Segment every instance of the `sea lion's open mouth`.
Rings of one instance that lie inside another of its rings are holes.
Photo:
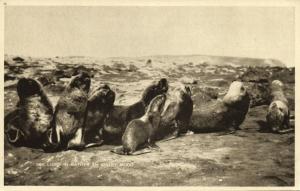
[[[25,135],[24,134],[21,130],[14,127],[10,127],[10,128],[6,130],[6,134],[9,142],[15,144],[13,143],[18,143],[16,142],[20,141],[21,137]]]

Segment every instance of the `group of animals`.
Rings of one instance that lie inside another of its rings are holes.
[[[250,100],[247,89],[241,81],[233,81],[230,86],[226,95],[221,99],[205,102],[198,108],[194,108],[191,89],[182,84],[169,89],[168,80],[164,78],[154,82],[145,89],[139,101],[129,106],[114,105],[116,93],[107,85],[100,85],[90,92],[91,78],[86,72],[82,72],[72,78],[59,99],[57,105],[53,107],[42,86],[37,80],[30,78],[23,78],[18,81],[17,90],[19,100],[15,110],[5,115],[5,132],[8,142],[16,146],[40,147],[46,152],[53,152],[71,149],[80,150],[88,147],[101,145],[107,143],[116,143],[122,145],[112,150],[118,154],[137,154],[144,148],[156,149],[155,141],[166,140],[184,135],[189,131],[195,132],[234,131],[239,129],[239,125],[243,122],[248,111]],[[289,128],[289,114],[288,103],[283,91],[283,85],[280,81],[276,80],[271,83],[273,100],[269,107],[266,119],[272,131],[281,132]]]

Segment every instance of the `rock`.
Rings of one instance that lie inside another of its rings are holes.
[[[270,90],[269,83],[259,83],[249,82],[245,82],[245,86],[247,86],[249,95],[250,97],[250,107],[253,107],[262,105],[266,105],[270,104]]]
[[[4,76],[4,81],[13,80],[17,79],[16,78],[16,76],[9,74],[6,73]]]
[[[130,72],[136,72],[138,69],[138,67],[134,66],[136,65],[130,64],[128,70]]]
[[[280,67],[278,66],[276,67],[255,67],[257,68],[250,67],[242,74],[237,77],[237,81],[238,80],[245,82],[246,87],[247,85],[249,92],[248,90],[251,100],[250,107],[253,107],[261,105],[266,105],[270,104],[270,83],[274,80],[280,80],[285,83],[294,83],[296,78],[292,77],[295,75],[295,70],[284,67]]]
[[[60,69],[53,71],[53,76],[57,79],[55,80],[59,80],[61,78],[71,78],[72,75],[70,71],[66,70],[68,71],[64,70],[61,70]]]
[[[152,60],[150,59],[148,59],[146,63],[146,65],[151,65],[152,64]]]
[[[80,65],[74,68],[73,69],[72,76],[78,75],[79,74],[83,72],[84,72],[88,73],[90,77],[94,77],[94,70],[90,68],[88,68],[82,65]]]
[[[13,57],[15,58],[11,59],[17,63],[20,63],[26,61],[22,58],[17,56],[18,57]]]
[[[239,80],[243,82],[247,82],[264,83],[268,83],[268,81],[271,75],[270,72],[267,71],[266,68],[258,67],[248,67],[246,71],[241,75],[238,76],[236,80]]]
[[[55,81],[52,75],[42,75],[44,76],[40,76],[40,77],[36,79],[41,82],[43,86],[46,86],[51,84],[55,84]]]
[[[202,106],[200,105],[204,104],[209,101],[218,99],[218,95],[219,89],[210,87],[195,87],[193,88],[192,89],[192,98],[194,105],[198,106]]]
[[[179,79],[179,81],[185,84],[197,84],[197,80],[187,77],[183,77]]]
[[[295,83],[295,77],[294,79],[295,73],[295,69],[294,67],[292,68],[273,67],[271,69],[271,73],[272,73],[270,81],[276,80],[280,80],[281,81],[285,84],[288,83]]]
[[[211,79],[213,80],[209,80],[209,84],[213,86],[222,87],[227,87],[230,83],[232,81],[230,81],[223,79]]]

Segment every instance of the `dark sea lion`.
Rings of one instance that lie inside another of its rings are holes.
[[[290,126],[290,113],[288,105],[288,101],[284,94],[283,88],[283,84],[282,82],[278,80],[274,80],[271,84],[271,93],[272,101],[268,109],[267,116],[266,114],[266,119],[268,126],[272,132],[279,133],[285,133],[293,130]]]
[[[45,92],[42,85],[36,80],[29,78],[21,78],[18,82],[17,87],[17,91],[19,99],[16,109],[5,116],[5,132],[8,142],[16,146],[25,146],[37,148],[41,148],[42,143],[46,140],[46,133],[50,128],[50,123],[53,117],[53,109],[52,105]]]
[[[231,83],[226,95],[221,99],[211,101],[206,104],[202,104],[200,108],[194,108],[194,109],[190,125],[191,130],[197,133],[205,132],[224,131],[233,131],[237,130],[245,118],[249,108],[250,100],[248,92],[243,83],[238,81],[235,81]]]
[[[168,139],[175,138],[187,132],[189,127],[189,123],[193,112],[193,102],[191,96],[191,91],[189,87],[182,84],[179,84],[174,90],[168,91],[167,96],[166,103],[165,103],[163,111],[161,115],[161,121],[158,130],[156,134],[156,139],[159,140],[164,138],[167,136],[174,135]]]
[[[152,147],[154,144],[154,134],[155,134],[160,122],[162,109],[164,104],[166,100],[166,95],[158,95],[151,101],[148,108],[145,114],[141,118],[135,119],[129,122],[124,133],[122,137],[122,146],[117,148],[111,151],[118,154],[133,155],[145,153],[144,151],[136,151],[143,146],[147,146]]]
[[[168,84],[167,79],[163,78],[156,82],[155,82],[146,88],[143,93],[141,100],[129,106],[115,105],[110,111],[107,115],[107,117],[104,122],[104,127],[102,130],[102,136],[105,142],[110,143],[121,143],[121,138],[123,134],[128,123],[132,120],[140,117],[144,115],[147,107],[153,98],[168,91]]]
[[[86,111],[87,104],[88,100],[88,94],[90,87],[91,80],[88,74],[83,72],[72,78],[70,82],[67,86],[59,100],[55,108],[52,126],[52,130],[48,132],[49,141],[48,145],[45,150],[48,151],[58,150],[65,149],[81,149],[85,146],[83,137],[84,129],[84,122]]]
[[[97,145],[100,145],[102,142],[102,138],[100,134],[100,131],[103,127],[104,120],[108,112],[112,109],[114,101],[115,101],[115,92],[111,90],[109,86],[105,84],[98,87],[92,92],[91,92],[89,96],[88,101],[86,112],[85,125],[85,139],[86,147]]]

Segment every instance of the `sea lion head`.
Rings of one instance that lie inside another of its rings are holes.
[[[237,105],[242,102],[246,99],[248,100],[249,98],[249,96],[246,88],[242,82],[238,81],[233,81],[230,86],[228,90],[226,95],[224,96],[223,101],[225,104],[230,106]]]
[[[268,109],[268,113],[266,117],[267,123],[268,121],[268,126],[269,126],[272,132],[278,132],[282,129],[284,121],[284,120],[288,114],[288,109],[284,102],[279,101],[275,101],[271,103]]]
[[[159,124],[161,118],[161,114],[165,103],[167,98],[165,94],[162,94],[157,96],[153,99],[152,99],[147,109],[146,114],[147,115],[149,120],[154,128],[157,128]]]
[[[20,100],[16,109],[5,116],[5,131],[6,137],[9,143],[16,146],[27,146],[37,148],[39,147],[41,142],[44,141],[44,137],[48,128],[49,128],[53,110],[52,106],[45,93],[41,84],[37,81],[31,78],[22,78],[18,81],[17,88],[17,92]],[[41,103],[46,107],[36,107]]]
[[[152,99],[158,95],[166,93],[168,90],[168,83],[166,78],[163,78],[158,81],[158,82],[156,81],[151,84],[151,85],[147,87],[143,93],[142,98],[142,99],[146,105],[148,105]]]
[[[272,87],[281,87],[282,88],[283,87],[283,83],[279,80],[273,80],[271,84]]]
[[[42,91],[42,87],[40,83],[37,81],[31,78],[22,78],[18,81],[17,88],[17,92],[20,99],[26,98],[35,95],[40,95]]]
[[[166,101],[166,95],[164,94],[162,94],[157,96],[153,99],[152,99],[147,109],[146,113],[153,112],[157,112],[161,113],[163,109],[163,107]]]
[[[168,83],[166,78],[163,78],[159,80],[157,84],[158,88],[163,92],[161,93],[166,93],[168,90]]]
[[[72,78],[68,86],[67,85],[67,90],[70,91],[75,88],[82,90],[87,93],[89,91],[91,82],[91,79],[88,73],[84,72],[82,72]]]
[[[174,90],[175,96],[180,99],[182,99],[187,96],[191,97],[192,94],[191,89],[190,87],[185,85],[181,83],[179,83]]]
[[[50,125],[50,123],[53,112],[52,104],[50,102],[44,91],[42,85],[38,81],[31,78],[22,78],[18,81],[17,88],[17,93],[19,97],[18,105],[16,109],[7,115],[5,117],[5,129],[6,137],[11,144],[17,146],[23,146],[38,147],[40,142],[42,142],[45,134]],[[46,107],[37,107],[41,103]]]
[[[279,91],[277,90],[282,91],[283,87],[284,87],[283,83],[279,80],[274,80],[273,82],[272,80],[271,86],[271,90],[274,91]]]
[[[101,85],[94,90],[89,97],[88,102],[88,104],[92,106],[95,104],[97,104],[97,106],[112,107],[115,100],[115,92],[112,90],[110,88],[107,84],[102,84],[104,85]]]

